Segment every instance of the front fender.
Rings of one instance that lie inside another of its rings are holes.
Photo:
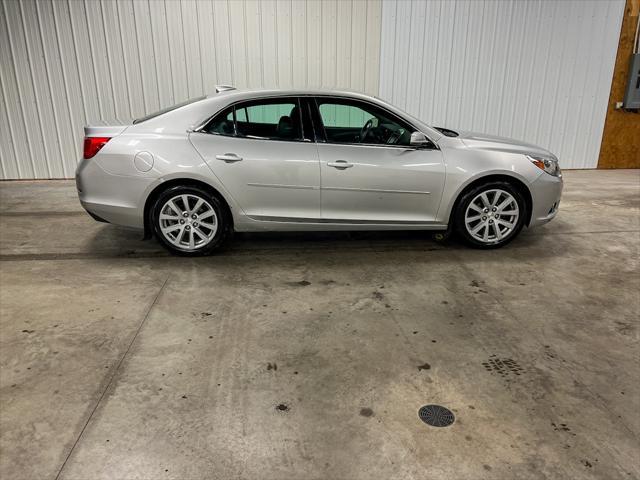
[[[442,148],[445,159],[446,169],[446,176],[442,200],[438,211],[437,220],[443,223],[448,223],[453,209],[460,196],[469,186],[485,179],[488,181],[492,178],[496,179],[507,177],[513,179],[526,187],[531,195],[530,186],[543,172],[529,161],[524,155],[520,153],[470,150],[463,146],[454,148]]]

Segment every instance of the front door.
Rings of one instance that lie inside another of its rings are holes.
[[[200,132],[191,134],[190,139],[212,170],[248,216],[258,220],[298,220],[320,218],[320,175],[318,154],[316,145],[304,137],[313,133],[303,131],[299,99],[282,97],[241,102],[220,113]]]
[[[324,221],[351,221],[355,223],[427,223],[435,220],[442,193],[445,171],[441,151],[437,149],[423,149],[410,147],[409,143],[412,127],[396,116],[374,105],[356,100],[318,97],[316,116],[321,122],[324,129],[325,142],[318,144],[321,174],[321,214]]]

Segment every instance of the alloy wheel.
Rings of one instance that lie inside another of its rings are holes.
[[[208,201],[195,194],[182,194],[173,197],[164,203],[160,211],[159,218],[160,230],[165,239],[173,245],[183,250],[193,251],[201,248],[209,244],[216,234],[218,227],[218,220],[215,210]]]
[[[499,189],[490,189],[482,192],[473,198],[466,209],[464,218],[466,231],[476,240],[486,244],[498,243],[507,238],[517,225],[520,213],[517,201],[509,192]]]

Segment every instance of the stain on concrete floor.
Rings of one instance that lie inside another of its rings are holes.
[[[547,226],[527,232],[505,249],[483,253],[457,244],[438,245],[421,232],[241,235],[229,251],[206,259],[169,258],[154,242],[143,242],[135,232],[93,222],[73,201],[57,202],[55,207],[75,214],[0,216],[0,406],[0,477],[5,478],[162,478],[441,478],[445,479],[640,478],[638,457],[640,373],[635,354],[638,349],[638,244],[640,217],[635,199],[640,193],[640,174],[634,172],[568,172],[560,216]],[[10,208],[13,198],[22,202],[20,208],[43,212],[47,197],[73,190],[72,182],[0,183],[0,200]],[[444,431],[426,430],[414,413],[421,405],[445,404],[456,413],[456,422]],[[47,238],[28,233],[47,222]]]

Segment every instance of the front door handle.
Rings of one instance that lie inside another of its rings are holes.
[[[328,166],[333,167],[339,169],[343,169],[350,168],[354,166],[353,164],[348,162],[345,160],[335,160],[337,161],[327,163]]]
[[[224,153],[226,154],[216,155],[216,159],[224,161],[227,163],[232,163],[237,162],[242,160],[242,157],[240,157],[234,153]]]

